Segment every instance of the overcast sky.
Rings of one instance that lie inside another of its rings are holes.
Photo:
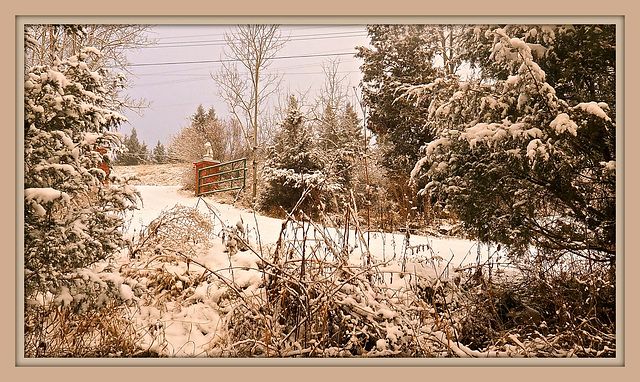
[[[158,141],[168,145],[170,137],[188,124],[188,119],[201,103],[206,109],[213,107],[219,117],[228,117],[227,107],[217,94],[217,88],[210,74],[220,69],[220,64],[214,61],[220,60],[225,43],[222,35],[234,29],[233,25],[162,25],[151,28],[150,37],[156,39],[158,44],[128,53],[134,84],[127,92],[134,98],[143,98],[152,103],[151,107],[144,110],[142,117],[132,112],[126,112],[129,123],[122,126],[120,131],[128,135],[134,126],[140,140],[146,142],[151,150]],[[281,31],[289,40],[269,67],[269,71],[277,71],[283,75],[283,92],[308,92],[308,96],[313,100],[325,79],[322,65],[338,58],[340,76],[346,76],[345,81],[354,96],[352,87],[358,85],[361,77],[359,70],[362,60],[353,57],[356,52],[355,47],[369,44],[364,25],[282,25]]]

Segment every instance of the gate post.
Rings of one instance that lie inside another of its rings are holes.
[[[208,141],[205,145],[206,153],[203,158],[194,163],[195,173],[195,196],[199,196],[200,193],[210,191],[215,189],[217,185],[209,185],[209,184],[217,181],[220,177],[214,176],[207,177],[207,176],[216,174],[219,172],[219,168],[217,167],[203,171],[200,171],[201,169],[219,164],[220,162],[213,159],[211,145]]]

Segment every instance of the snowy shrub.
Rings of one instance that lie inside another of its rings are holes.
[[[174,255],[180,253],[186,256],[194,256],[206,249],[214,235],[212,222],[209,217],[195,209],[177,204],[172,208],[165,211],[145,227],[141,231],[135,238],[130,248],[130,257],[135,258],[144,255],[148,258],[154,255]]]
[[[24,326],[24,357],[128,357],[137,355],[142,352],[138,345],[140,337],[131,323],[132,309],[136,302],[140,293],[139,286],[135,280],[123,277],[113,265],[103,262],[94,266],[81,269],[65,275],[65,285],[49,293],[32,296],[27,302]]]
[[[79,357],[90,358],[113,357],[158,356],[150,352],[146,352],[138,347],[139,335],[131,324],[131,313],[127,307],[119,303],[110,303],[99,308],[78,312],[66,307],[55,305],[40,308],[25,317],[24,328],[25,344],[24,357],[52,357],[56,358]]]
[[[473,269],[473,275],[463,277],[458,300],[462,303],[454,313],[454,319],[458,324],[458,340],[471,348],[478,349],[498,348],[518,338],[527,357],[562,357],[569,355],[580,357],[614,357],[616,349],[615,332],[615,286],[608,274],[609,270],[603,267],[589,269],[587,262],[574,259],[566,271],[543,275],[524,272],[509,276],[487,277],[487,267]],[[485,274],[477,278],[478,269]],[[570,262],[564,262],[563,266],[568,266]]]
[[[249,240],[243,224],[228,224],[216,206],[200,199],[209,209],[209,216],[192,208],[178,206],[160,213],[131,243],[133,258],[122,256],[109,265],[102,264],[82,272],[83,279],[92,280],[97,287],[113,283],[117,295],[99,299],[98,311],[108,307],[104,302],[122,301],[119,311],[135,329],[126,343],[135,343],[135,348],[109,350],[107,354],[127,356],[206,357],[419,357],[610,357],[615,355],[615,339],[611,326],[614,319],[615,291],[604,265],[590,271],[589,263],[578,258],[561,263],[564,273],[554,268],[542,277],[538,270],[549,266],[531,263],[529,268],[512,269],[513,264],[504,262],[500,248],[493,247],[487,262],[454,268],[427,243],[410,245],[410,235],[406,236],[399,253],[394,240],[388,255],[373,254],[379,249],[369,247],[367,235],[354,208],[344,211],[343,226],[336,229],[331,216],[320,216],[318,220],[328,223],[325,227],[295,209],[286,220],[269,224],[261,224],[269,241],[259,244]],[[48,296],[51,308],[66,308],[73,291]],[[478,246],[478,262],[483,257]],[[31,348],[37,351],[38,341]]]
[[[120,271],[125,278],[134,280],[135,287],[133,291],[140,296],[140,304],[166,310],[166,304],[172,302],[182,302],[188,298],[185,294],[197,287],[202,280],[203,272],[193,272],[190,266],[191,260],[196,258],[207,252],[215,235],[213,223],[209,217],[196,209],[178,204],[172,208],[164,211],[139,232],[129,243],[129,262],[121,267]]]

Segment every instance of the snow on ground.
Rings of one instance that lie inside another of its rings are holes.
[[[206,356],[219,338],[218,332],[222,325],[220,309],[217,304],[223,292],[218,284],[204,282],[197,286],[189,299],[192,304],[186,306],[171,302],[161,311],[154,307],[140,307],[135,317],[138,326],[151,329],[145,337],[146,345],[152,350],[174,357]],[[410,235],[408,245],[404,234],[364,233],[362,237],[367,243],[374,262],[387,262],[381,269],[384,273],[384,279],[388,286],[395,289],[406,287],[417,280],[417,276],[448,278],[455,267],[486,259],[489,249],[481,248],[482,258],[478,258],[477,243],[462,239]],[[261,248],[265,249],[276,242],[282,227],[282,220],[262,216],[225,204],[216,203],[209,199],[200,199],[176,186],[136,186],[143,198],[142,207],[134,213],[127,234],[133,236],[163,212],[178,204],[196,208],[205,213],[215,212],[219,219],[214,228],[216,236],[222,233],[222,222],[229,227],[241,221],[246,230],[249,243],[257,251]],[[258,289],[263,277],[258,269],[259,258],[252,251],[243,251],[229,257],[222,240],[218,240],[197,260],[208,268],[232,279],[249,293]],[[349,241],[353,247],[349,262],[355,264],[362,264],[366,250],[362,242],[357,240],[355,231],[350,230]],[[188,271],[185,263],[163,264],[163,269],[179,277]],[[344,238],[344,232],[328,229],[334,240],[338,241]],[[126,263],[129,257],[123,255],[119,261]],[[191,265],[191,272],[198,272],[198,266]],[[234,266],[234,272],[229,271],[230,264]]]
[[[224,222],[228,225],[234,225],[241,220],[249,234],[249,241],[253,244],[257,244],[257,237],[258,231],[263,245],[275,243],[281,230],[282,220],[263,216],[225,204],[216,203],[207,198],[202,199],[207,203],[199,202],[199,198],[180,190],[181,186],[137,186],[143,197],[143,206],[133,214],[132,221],[129,231],[139,231],[142,226],[146,226],[164,210],[168,210],[178,204],[190,207],[196,207],[203,212],[208,213],[207,204],[212,207]],[[411,235],[409,239],[409,245],[416,248],[421,246],[428,245],[434,254],[456,266],[464,265],[477,260],[477,243],[465,239],[442,237],[430,237]],[[375,233],[371,232],[369,248],[374,258],[385,261],[400,253],[406,239],[404,234]],[[355,232],[351,230],[350,241],[356,242]],[[362,252],[358,251],[353,257],[360,257]]]

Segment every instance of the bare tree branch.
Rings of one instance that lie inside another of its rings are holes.
[[[226,102],[232,115],[242,127],[248,147],[252,152],[253,186],[253,200],[255,204],[257,193],[257,152],[262,142],[257,141],[261,131],[258,121],[259,116],[263,114],[269,97],[278,91],[282,79],[281,75],[264,73],[275,56],[288,40],[282,37],[278,25],[243,25],[237,27],[233,32],[225,33],[224,37],[229,50],[222,52],[226,57],[237,61],[240,65],[229,65],[223,64],[219,72],[210,74],[218,87],[219,94]]]

